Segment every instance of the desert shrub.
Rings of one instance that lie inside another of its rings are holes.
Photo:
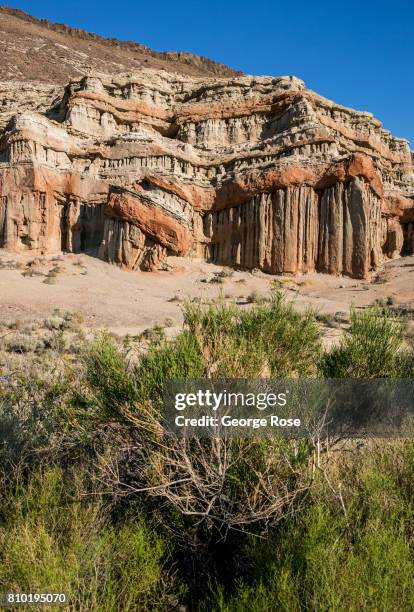
[[[144,340],[152,344],[159,343],[163,340],[165,340],[166,336],[165,331],[163,327],[158,324],[150,328],[145,329],[138,337],[140,340]]]
[[[123,354],[108,335],[103,335],[96,339],[86,354],[85,360],[87,381],[101,407],[107,411],[108,415],[112,415],[112,409],[123,405],[130,406],[150,400],[156,403],[162,400],[166,379],[193,377],[201,377],[204,373],[203,365],[198,345],[191,334],[184,332],[171,342],[163,340],[159,341],[153,341],[135,368],[128,368]]]
[[[76,311],[67,311],[61,312],[60,308],[55,308],[51,316],[50,316],[44,320],[44,327],[50,330],[70,330],[74,332],[79,331],[81,325],[83,321],[83,318],[82,314]]]
[[[234,270],[230,268],[227,268],[222,270],[216,275],[222,278],[232,278],[234,275]]]
[[[72,610],[97,610],[198,609],[231,611],[258,610],[408,610],[414,608],[413,496],[414,445],[409,441],[346,442],[344,453],[335,448],[315,466],[311,441],[247,439],[178,440],[142,434],[143,417],[157,420],[167,378],[286,376],[317,376],[321,353],[318,325],[312,312],[298,313],[275,292],[268,302],[244,310],[220,300],[213,304],[193,303],[184,305],[184,331],[168,342],[160,333],[140,342],[136,361],[128,361],[126,347],[108,334],[100,335],[77,355],[68,355],[65,347],[53,346],[46,352],[25,354],[23,366],[14,371],[21,355],[5,353],[11,378],[0,378],[0,591],[53,588],[67,590],[72,596]],[[400,319],[382,310],[351,314],[351,325],[340,346],[322,357],[321,371],[326,376],[400,376],[409,371],[409,353],[404,347],[404,326]],[[191,590],[186,598],[173,573]]]
[[[321,364],[321,370],[326,378],[371,378],[400,377],[409,374],[409,356],[403,347],[405,324],[403,320],[387,312],[383,312],[376,309],[368,309],[361,312],[353,310],[351,314],[350,326],[339,346],[335,348],[323,357]]]
[[[184,313],[184,320],[191,333],[197,338],[210,376],[217,377],[246,377],[271,376],[278,377],[302,375],[307,376],[315,374],[320,352],[320,335],[313,315],[310,311],[303,314],[296,311],[291,304],[284,301],[281,293],[272,293],[268,303],[257,305],[248,310],[242,310],[233,305],[220,301],[212,305],[194,304],[187,304]]]
[[[56,284],[57,280],[57,274],[52,274],[51,272],[44,278],[43,283],[46,284],[51,285]]]
[[[40,338],[25,334],[21,333],[15,333],[7,336],[4,342],[5,347],[7,351],[11,352],[20,353],[26,353],[33,352],[42,348],[42,341]]]
[[[260,296],[257,290],[253,290],[246,298],[246,302],[250,304],[259,302],[260,300]]]
[[[233,304],[228,304],[222,299],[212,304],[186,303],[184,307],[184,331],[171,341],[163,339],[150,340],[150,346],[133,370],[127,368],[123,355],[108,335],[101,336],[93,343],[86,360],[88,382],[95,391],[100,404],[107,406],[146,400],[158,401],[162,398],[165,381],[169,379],[213,377],[239,377],[315,375],[320,352],[320,338],[318,328],[311,312],[302,314],[295,311],[292,305],[284,302],[280,294],[274,294],[269,303],[258,305],[244,312]]]
[[[216,600],[211,607],[215,609],[236,612],[248,609],[257,612],[276,610],[292,611],[307,610],[323,611],[328,610],[410,610],[414,603],[414,564],[408,543],[396,527],[388,525],[382,525],[380,521],[370,522],[358,530],[358,538],[354,543],[344,534],[345,522],[322,506],[316,505],[302,515],[299,521],[284,526],[285,533],[281,533],[277,539],[266,543],[272,550],[273,561],[258,570],[261,578],[253,583],[241,582],[233,596],[226,601],[220,588]],[[257,551],[252,555],[257,562]]]
[[[167,602],[174,603],[173,583],[164,565],[167,554],[166,543],[148,527],[141,516],[132,515],[119,524],[111,524],[108,509],[95,497],[89,499],[84,493],[84,484],[80,477],[53,467],[35,473],[28,482],[19,482],[7,491],[2,503],[2,517],[0,521],[0,590],[34,591],[65,591],[69,594],[72,610],[147,610],[153,607],[168,607]]]
[[[135,381],[130,371],[129,372],[122,354],[112,339],[108,334],[102,334],[95,339],[89,348],[85,356],[86,372],[86,378],[95,395],[95,397],[103,413],[111,416],[114,407],[130,404],[138,399],[138,395]]]
[[[52,315],[51,317],[47,318],[44,322],[45,327],[51,330],[60,330],[64,329],[65,324],[65,320],[63,317],[56,315]]]
[[[150,459],[151,465],[148,481],[141,484],[146,488],[153,487],[151,494],[156,496],[161,502],[179,516],[186,517],[188,531],[182,530],[179,536],[185,541],[193,541],[195,536],[212,543],[225,539],[231,529],[241,533],[248,531],[257,533],[280,521],[285,515],[294,512],[300,505],[312,482],[312,475],[309,464],[309,457],[312,451],[309,444],[296,444],[290,440],[270,439],[215,438],[211,439],[195,439],[171,440],[155,449]],[[134,490],[134,483],[128,482],[130,489]],[[136,476],[142,477],[142,469]]]
[[[80,424],[72,419],[82,376],[79,364],[68,367],[63,358],[57,360],[55,353],[42,352],[38,355],[26,355],[23,363],[12,361],[8,363],[9,374],[0,378],[0,477],[15,465],[28,467],[34,463],[34,457],[38,457],[45,453],[51,454],[65,448],[65,438],[69,429],[76,429]]]
[[[206,608],[225,611],[300,610],[410,610],[414,604],[413,503],[414,499],[406,478],[413,468],[413,443],[407,442],[374,443],[371,448],[341,459],[329,477],[335,485],[340,477],[345,510],[323,479],[313,490],[306,505],[300,513],[286,519],[270,532],[266,540],[251,537],[242,556],[244,564],[233,593],[226,596],[225,589],[219,584]],[[394,466],[397,451],[399,456],[398,467]]]
[[[162,401],[166,379],[177,379],[228,376],[293,375],[314,373],[319,353],[319,331],[310,313],[298,314],[276,294],[269,303],[244,312],[223,300],[213,304],[187,304],[184,312],[185,330],[172,341],[153,342],[133,370],[128,370],[123,356],[108,337],[98,339],[87,357],[87,379],[101,406],[121,408],[122,422],[127,422],[134,450],[118,458],[117,469],[112,468],[102,477],[125,495],[135,495],[144,490],[179,514],[189,518],[189,523],[210,524],[208,539],[233,527],[243,530],[248,525],[265,525],[279,519],[300,500],[310,481],[308,462],[311,447],[290,441],[272,440],[170,440],[160,443],[146,437],[145,431],[162,434]],[[111,410],[111,419],[117,414]]]
[[[193,335],[185,331],[171,342],[163,341],[160,345],[156,344],[150,347],[148,351],[142,358],[136,369],[135,373],[138,396],[140,400],[150,400],[157,402],[162,400],[165,381],[169,379],[201,378],[205,375],[205,370],[200,349]]]
[[[270,375],[276,377],[305,376],[313,376],[316,372],[315,365],[319,357],[320,351],[320,335],[314,315],[311,311],[300,313],[294,309],[292,303],[286,303],[281,293],[277,292],[272,294],[269,304],[259,306],[243,313],[240,321],[240,335],[248,338],[254,348],[254,338],[256,337],[255,343],[262,347],[265,352]]]

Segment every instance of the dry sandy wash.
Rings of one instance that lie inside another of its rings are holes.
[[[329,324],[333,315],[337,315],[339,322],[346,322],[346,314],[352,305],[358,308],[387,301],[403,309],[414,309],[414,255],[389,262],[381,273],[368,280],[358,280],[345,277],[314,273],[298,276],[271,276],[258,271],[235,271],[202,261],[171,257],[168,261],[169,271],[140,273],[125,271],[89,256],[72,254],[34,259],[0,250],[0,323],[47,318],[56,307],[64,311],[80,312],[83,317],[85,330],[107,329],[121,336],[128,334],[137,335],[155,325],[166,326],[167,333],[172,334],[182,327],[182,302],[187,300],[216,298],[221,294],[227,301],[233,300],[243,308],[247,308],[276,287],[281,289],[289,300],[294,301],[299,310],[309,307],[326,316],[325,335],[328,342],[333,341],[340,335],[341,326]]]

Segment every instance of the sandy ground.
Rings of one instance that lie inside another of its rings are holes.
[[[391,298],[395,304],[414,305],[414,257],[406,257],[387,263],[383,272],[369,281],[363,281],[314,273],[298,277],[272,276],[257,272],[236,271],[222,282],[210,282],[223,270],[230,269],[199,261],[192,261],[176,258],[169,258],[170,271],[152,273],[128,272],[86,255],[63,255],[58,258],[43,258],[31,265],[32,259],[0,250],[0,322],[25,321],[49,316],[56,307],[64,311],[77,311],[82,313],[85,327],[91,329],[106,328],[119,335],[140,333],[156,324],[163,324],[168,318],[171,330],[181,327],[182,321],[181,302],[186,299],[217,297],[222,292],[226,299],[234,299],[242,305],[247,304],[249,295],[266,295],[276,284],[301,309],[309,306],[321,313],[333,314],[348,311],[350,306],[363,307],[373,304],[375,300]],[[49,270],[56,265],[59,269],[51,284],[45,280]],[[27,275],[27,271],[33,271],[33,276]]]

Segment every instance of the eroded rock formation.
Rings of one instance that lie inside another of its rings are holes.
[[[342,107],[305,88],[303,81],[293,77],[255,77],[197,78],[167,74],[163,71],[143,70],[114,78],[96,74],[71,82],[60,96],[53,90],[47,105],[45,85],[31,106],[27,100],[20,113],[4,118],[0,144],[0,246],[14,251],[41,254],[63,251],[88,252],[131,269],[156,269],[169,254],[201,257],[222,264],[261,269],[270,273],[296,273],[318,271],[364,278],[386,259],[414,252],[414,165],[407,141],[392,137],[371,114]]]

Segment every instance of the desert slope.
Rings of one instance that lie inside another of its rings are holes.
[[[62,24],[50,22],[46,19],[38,19],[22,11],[0,4],[0,24],[2,60],[0,67],[0,80],[8,80],[31,81],[64,85],[73,78],[78,78],[91,71],[97,71],[112,74],[146,67],[195,76],[226,76],[241,74],[228,67],[203,57],[184,52],[156,52],[142,44],[109,38]]]

